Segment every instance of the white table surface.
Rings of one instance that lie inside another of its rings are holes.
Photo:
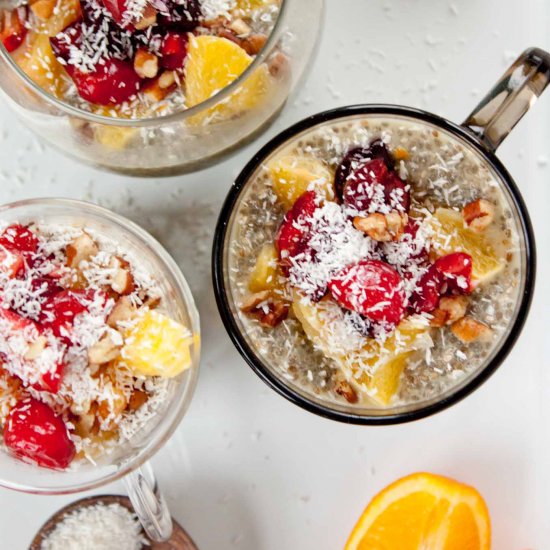
[[[539,279],[533,307],[522,337],[506,363],[479,391],[451,409],[421,422],[395,427],[377,428],[340,425],[305,412],[275,394],[255,376],[236,352],[225,333],[216,309],[209,276],[210,239],[220,206],[234,176],[259,146],[291,123],[322,109],[359,102],[396,102],[424,108],[460,122],[521,50],[531,45],[550,49],[550,5],[544,0],[328,0],[327,22],[319,52],[308,79],[271,129],[235,157],[200,173],[163,180],[138,180],[94,171],[41,146],[0,103],[0,202],[36,196],[64,196],[94,200],[131,217],[153,232],[173,253],[192,285],[202,315],[204,350],[200,382],[191,409],[174,437],[153,461],[174,517],[190,532],[202,550],[339,550],[364,506],[379,489],[399,477],[421,469],[444,474],[475,485],[486,498],[492,514],[495,550],[549,549],[550,545],[550,363],[549,312],[550,300],[550,89],[498,152],[520,186],[532,214],[539,247]],[[0,490],[0,549],[23,550],[49,515],[76,497],[39,497]],[[195,242],[185,235],[196,224],[203,237]],[[124,492],[121,483],[99,492]]]

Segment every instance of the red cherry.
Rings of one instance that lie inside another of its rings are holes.
[[[311,224],[310,220],[318,206],[317,201],[317,194],[313,191],[308,191],[297,199],[292,208],[285,216],[276,236],[276,245],[279,255],[280,264],[286,273],[292,264],[291,259],[300,254],[306,251],[309,238],[309,231]]]
[[[65,365],[61,363],[57,365],[54,371],[49,371],[42,375],[40,380],[32,385],[33,388],[38,391],[45,391],[56,394],[58,393],[62,383],[64,373]]]
[[[23,6],[12,11],[4,10],[0,15],[0,39],[7,51],[11,53],[20,47],[26,36],[28,31],[24,24],[28,16],[28,12],[27,8]]]
[[[444,278],[443,274],[437,269],[435,265],[431,265],[418,282],[416,287],[411,296],[409,306],[410,310],[415,313],[429,313],[433,311],[438,307]]]
[[[63,64],[70,75],[74,69],[74,65],[67,65],[70,58],[71,47],[79,48],[81,44],[81,38],[84,24],[82,20],[77,20],[77,21],[63,29],[63,31],[55,36],[50,37],[50,45],[55,56],[66,63]]]
[[[388,169],[383,159],[375,159],[361,164],[349,175],[343,191],[343,200],[344,204],[351,207],[360,212],[367,211],[373,199],[373,186],[377,184],[382,185],[388,175]]]
[[[383,183],[384,187],[384,192],[386,203],[390,205],[393,209],[402,209],[402,211],[407,212],[410,210],[410,202],[411,204],[410,191],[407,187],[407,184],[394,172],[390,172]]]
[[[14,251],[31,254],[36,253],[39,244],[36,235],[26,227],[19,224],[14,224],[9,226],[5,229],[0,237],[0,245],[11,251]]]
[[[396,270],[387,263],[377,260],[366,260],[357,264],[343,268],[329,283],[329,290],[336,301],[343,307],[349,310],[355,311],[373,321],[384,322],[397,325],[403,317],[405,310],[405,297],[401,278]]]
[[[29,331],[29,338],[38,335],[40,331],[38,325],[30,319],[23,317],[11,310],[0,307],[0,319],[8,323],[10,331],[18,332],[25,331]]]
[[[52,297],[43,305],[41,323],[46,328],[50,328],[56,336],[64,339],[70,343],[70,333],[75,319],[79,314],[84,313],[87,309],[83,302],[90,297],[89,291],[65,290],[56,294]]]
[[[74,68],[68,71],[74,82],[80,96],[91,103],[102,105],[120,104],[128,100],[138,92],[141,84],[141,80],[130,62],[113,58],[105,59],[105,65],[98,64],[94,72],[86,73]]]
[[[468,253],[452,253],[437,259],[434,265],[438,271],[442,274],[447,285],[447,291],[451,293],[462,294],[467,294],[471,293],[473,289],[472,284],[472,258]]]
[[[160,62],[163,67],[169,70],[178,70],[183,68],[188,51],[188,35],[169,31],[165,36],[162,43],[160,53],[161,53]]]
[[[63,419],[59,416],[47,405],[33,398],[26,398],[15,405],[8,415],[4,430],[4,442],[9,452],[21,460],[33,462],[42,467],[53,469],[66,469],[75,457],[76,450]]]
[[[115,21],[120,24],[123,23],[125,14],[127,10],[127,4],[126,0],[100,0],[100,1],[110,14]]]

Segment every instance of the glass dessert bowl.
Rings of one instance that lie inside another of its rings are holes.
[[[191,400],[197,375],[200,347],[199,317],[182,274],[163,248],[138,226],[104,209],[76,201],[43,199],[11,204],[0,208],[0,300],[0,345],[2,356],[0,375],[1,485],[18,490],[41,493],[65,493],[91,489],[134,471],[128,479],[130,496],[150,497],[155,491],[135,471],[158,450],[176,428]],[[169,521],[169,515],[159,512],[159,523]],[[149,519],[136,507],[147,529]]]
[[[322,0],[299,2],[295,0],[186,0],[182,2],[107,0],[31,0],[12,10],[0,12],[0,84],[10,104],[25,123],[48,142],[86,162],[133,175],[166,174],[196,169],[238,146],[258,132],[275,117],[302,73],[312,52],[321,24]],[[302,23],[308,13],[308,26]]]

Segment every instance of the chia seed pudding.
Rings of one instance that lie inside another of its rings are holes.
[[[416,404],[437,398],[481,369],[501,346],[514,319],[522,289],[523,244],[511,200],[481,157],[469,146],[437,127],[403,118],[370,115],[319,125],[298,135],[272,153],[251,176],[232,215],[230,232],[227,236],[227,286],[234,316],[247,342],[262,362],[288,385],[313,399],[355,409],[387,409]]]
[[[158,275],[149,270],[145,263],[106,234],[91,227],[37,222],[27,225],[13,223],[0,229],[0,430],[3,450],[21,460],[52,469],[73,469],[86,464],[108,463],[117,458],[127,443],[140,439],[166,410],[181,374],[191,367],[191,351],[195,338],[184,325],[177,321],[179,314]]]

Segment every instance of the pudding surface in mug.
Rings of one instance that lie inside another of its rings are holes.
[[[278,377],[301,394],[325,402],[360,408],[388,408],[428,401],[462,383],[484,366],[499,348],[515,317],[522,286],[523,246],[513,204],[489,166],[472,147],[437,127],[402,117],[370,115],[323,123],[298,135],[271,154],[250,178],[233,214],[228,243],[228,285],[238,325],[255,354]]]

